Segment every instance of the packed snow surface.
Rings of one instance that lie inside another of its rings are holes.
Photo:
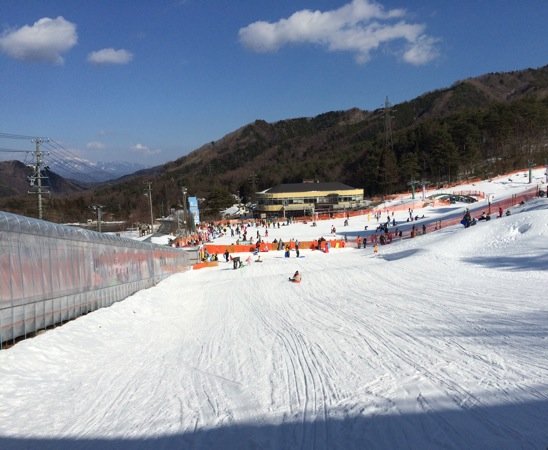
[[[375,256],[370,245],[365,249],[333,249],[328,253],[301,251],[302,258],[285,258],[281,250],[262,254],[263,263],[253,262],[238,271],[223,261],[217,267],[180,273],[111,307],[99,310],[0,352],[0,449],[9,449],[375,449],[422,448],[479,449],[548,448],[548,201],[540,198],[514,208],[511,216],[489,220],[467,229],[457,226],[383,246]],[[275,231],[281,238],[328,236],[332,224],[342,231],[341,220],[317,225],[293,224]],[[361,231],[366,217],[353,219],[345,231]],[[303,275],[300,285],[287,281],[296,269]]]

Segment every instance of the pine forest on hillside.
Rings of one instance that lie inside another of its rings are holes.
[[[239,194],[244,201],[252,201],[253,193],[280,183],[297,182],[307,179],[341,182],[365,189],[366,196],[373,197],[409,190],[409,183],[414,180],[424,180],[438,186],[476,177],[485,178],[516,169],[543,164],[548,160],[548,66],[539,69],[490,74],[456,83],[450,88],[428,93],[410,101],[369,112],[356,109],[325,113],[312,118],[289,119],[273,123],[258,120],[173,162],[80,192],[53,196],[46,202],[46,219],[58,222],[84,220],[90,217],[89,205],[100,202],[111,219],[133,222],[146,221],[149,216],[148,200],[143,194],[143,181],[152,181],[155,216],[166,214],[181,203],[181,187],[185,186],[190,194],[204,199],[200,206],[203,218],[214,217],[220,209],[233,203],[233,194]],[[35,199],[27,195],[0,197],[0,209],[36,216]]]

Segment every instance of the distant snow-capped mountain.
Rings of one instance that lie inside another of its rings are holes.
[[[102,161],[94,162],[81,158],[71,158],[70,160],[54,161],[49,164],[49,169],[54,172],[66,178],[84,182],[102,182],[118,178],[122,176],[130,174],[146,168],[146,166],[135,162],[119,161],[110,161],[106,162]]]
[[[105,162],[100,161],[96,163],[99,170],[111,175],[111,179],[116,178],[133,173],[146,168],[148,166],[138,163],[125,161],[121,161]]]

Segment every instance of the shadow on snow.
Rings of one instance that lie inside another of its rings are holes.
[[[544,449],[548,447],[548,428],[545,421],[548,416],[548,400],[541,401],[480,407],[465,405],[459,410],[430,410],[426,404],[417,400],[417,404],[426,407],[422,413],[406,413],[397,415],[377,414],[377,415],[319,419],[313,422],[300,422],[279,424],[238,424],[165,436],[137,438],[40,438],[0,437],[0,448],[4,450],[100,450],[108,449],[127,450],[216,449],[231,450],[254,449],[313,449],[317,450],[338,449],[415,449],[419,448],[476,449],[509,449],[513,448]],[[373,405],[364,405],[354,412],[358,415],[365,407]],[[332,410],[333,415],[343,415],[342,411]]]
[[[504,270],[523,271],[546,271],[548,264],[548,253],[537,256],[504,256],[484,257],[480,256],[467,258],[464,258],[463,261],[489,268]]]
[[[422,252],[424,250],[418,249],[409,249],[403,251],[392,253],[382,254],[381,257],[386,260],[389,261],[393,261],[406,258]]]
[[[452,336],[481,338],[481,342],[489,345],[504,346],[506,347],[514,342],[514,338],[536,338],[534,342],[528,342],[529,349],[533,346],[546,347],[546,341],[548,338],[548,311],[540,310],[525,312],[509,312],[504,314],[468,313],[467,319],[454,329],[450,330],[444,330],[434,329],[428,330],[422,335],[429,337],[443,337]],[[522,351],[518,345],[516,351]]]

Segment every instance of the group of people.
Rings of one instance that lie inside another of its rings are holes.
[[[152,229],[150,224],[140,224],[138,225],[139,237],[142,237],[152,233]]]
[[[207,251],[206,247],[202,245],[199,249],[198,251],[198,255],[199,259],[201,262],[212,261],[218,261],[218,255],[215,253],[211,254]]]
[[[460,223],[466,228],[474,225],[479,221],[489,221],[491,218],[490,214],[486,213],[486,211],[482,211],[481,215],[477,219],[472,216],[468,208],[467,208]],[[508,209],[505,214],[502,207],[498,207],[498,213],[497,217],[500,218],[504,215],[508,216],[512,213]]]
[[[287,258],[288,257],[290,257],[292,248],[294,249],[296,253],[296,257],[298,258],[300,257],[299,242],[298,240],[294,241],[293,240],[293,245],[289,244],[286,244],[285,247],[285,252],[284,256]]]
[[[243,262],[239,256],[232,257],[226,249],[224,255],[226,262],[231,261],[233,265],[234,270],[241,268],[244,266]],[[301,283],[301,273],[297,270],[292,277],[289,277],[289,281],[297,283]],[[251,264],[253,261],[251,254],[245,261],[247,265]],[[258,255],[254,262],[259,263],[263,262],[260,255]]]

